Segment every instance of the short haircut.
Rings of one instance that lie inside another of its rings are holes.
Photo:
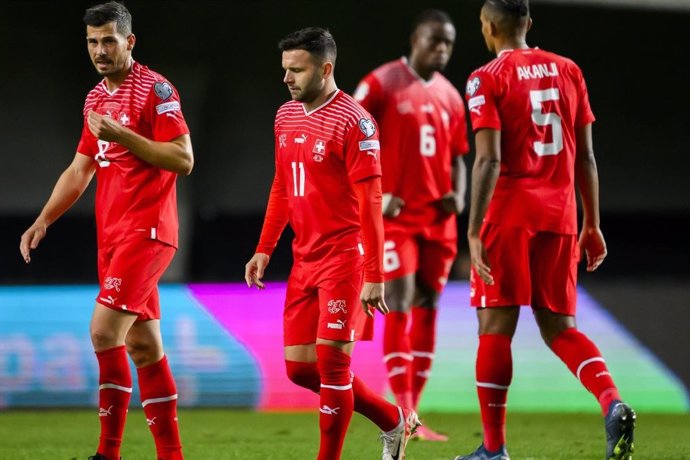
[[[486,0],[485,5],[506,16],[515,20],[530,16],[529,15],[529,0]]]
[[[116,22],[116,28],[117,32],[124,36],[129,36],[132,32],[132,16],[124,4],[115,1],[111,1],[103,4],[96,5],[87,9],[83,18],[84,23],[89,26],[95,27],[99,27],[112,22]]]
[[[428,9],[421,12],[415,19],[412,26],[412,32],[414,33],[418,27],[424,24],[431,23],[454,24],[449,14],[441,10],[435,9]]]
[[[335,41],[330,32],[326,29],[315,27],[309,27],[291,33],[286,36],[279,42],[278,46],[281,51],[300,50],[305,50],[317,58],[322,62],[329,60],[335,65],[335,61],[337,56],[337,49]]]
[[[488,11],[493,21],[498,25],[500,29],[509,34],[521,34],[526,32],[530,17],[529,4],[529,0],[486,0],[484,4],[484,9]]]

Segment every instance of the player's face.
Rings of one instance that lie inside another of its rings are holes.
[[[308,103],[313,101],[319,96],[325,85],[323,65],[319,65],[308,51],[298,49],[292,50],[284,51],[282,55],[282,66],[285,71],[283,81],[287,86],[293,100]]]
[[[491,53],[495,53],[496,49],[491,31],[491,23],[484,9],[482,9],[480,15],[481,27],[482,33],[484,37],[486,45],[488,49]]]
[[[412,50],[418,59],[419,63],[430,71],[440,71],[445,68],[451,56],[456,36],[456,31],[454,27],[451,23],[436,22],[427,22],[419,25],[415,32],[412,43]]]
[[[127,37],[117,32],[115,21],[101,26],[87,26],[87,46],[90,57],[98,73],[102,76],[115,76],[128,70],[130,63],[131,53],[136,39],[132,33]]]

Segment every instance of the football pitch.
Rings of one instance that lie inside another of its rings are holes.
[[[318,416],[314,413],[276,413],[215,409],[182,409],[179,414],[185,452],[187,460],[307,460],[315,458],[318,445]],[[98,418],[95,411],[75,410],[0,411],[0,460],[84,460],[94,453],[98,431]],[[549,460],[604,459],[604,436],[602,419],[595,414],[553,414],[516,413],[508,415],[508,444],[512,459]],[[638,413],[635,459],[690,459],[690,414],[659,415]],[[480,443],[480,423],[478,414],[428,414],[422,419],[435,429],[449,434],[452,440],[447,443],[410,442],[407,451],[407,460],[449,460],[474,449]],[[346,441],[342,459],[352,460],[381,459],[376,426],[355,413]],[[151,460],[155,458],[153,444],[141,410],[132,410],[129,415],[122,454],[123,460]]]

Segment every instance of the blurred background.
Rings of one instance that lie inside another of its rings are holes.
[[[285,34],[302,27],[316,25],[330,28],[338,44],[336,79],[341,90],[352,93],[361,77],[377,66],[408,53],[411,22],[423,8],[442,8],[454,19],[458,35],[453,56],[445,74],[462,93],[469,73],[493,58],[486,49],[479,29],[480,0],[419,2],[339,0],[335,1],[132,1],[125,2],[134,17],[135,59],[167,77],[177,87],[192,135],[196,163],[192,176],[179,178],[180,249],[165,279],[172,283],[229,283],[242,281],[244,265],[254,252],[273,173],[273,118],[278,107],[287,100],[277,43]],[[684,55],[690,23],[690,2],[685,0],[531,1],[533,24],[527,43],[573,58],[584,71],[595,116],[594,138],[601,183],[602,228],[609,246],[609,258],[595,274],[581,274],[581,285],[601,305],[612,324],[629,332],[632,341],[653,354],[685,388],[689,387],[690,317],[690,168],[688,119],[690,66]],[[0,14],[0,156],[0,285],[29,296],[47,285],[93,285],[97,283],[93,187],[50,231],[27,267],[18,253],[19,238],[44,205],[58,176],[73,158],[81,130],[83,101],[88,91],[99,81],[86,52],[83,12],[93,1],[10,1],[5,3]],[[288,231],[274,256],[267,277],[271,280],[285,280],[291,263]],[[13,333],[9,309],[26,307],[0,295],[0,336]],[[463,238],[453,279],[467,280],[467,249]],[[32,298],[37,313],[52,309],[53,294]],[[18,366],[15,358],[3,357],[0,344],[0,374]],[[80,314],[87,319],[92,297],[86,295]],[[458,217],[463,236],[467,214]]]

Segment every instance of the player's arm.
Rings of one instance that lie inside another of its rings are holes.
[[[462,156],[458,155],[453,155],[451,159],[451,180],[453,190],[441,198],[441,203],[442,209],[449,214],[461,214],[465,207],[465,200],[467,177],[467,170]]]
[[[20,241],[20,251],[26,263],[31,262],[30,251],[37,248],[40,241],[45,237],[48,227],[53,223],[77,201],[91,181],[95,170],[95,161],[90,157],[77,153],[72,162],[61,175],[55,185],[51,195],[36,220],[23,234]]]
[[[381,177],[377,175],[355,182],[353,186],[358,202],[361,230],[365,255],[364,270],[364,285],[360,296],[364,310],[369,316],[373,316],[370,305],[383,314],[389,313],[384,297],[383,254],[384,230],[383,232]]]
[[[472,172],[472,184],[470,210],[468,228],[468,237],[471,261],[475,270],[485,283],[490,285],[494,283],[484,246],[480,238],[480,231],[500,173],[500,163],[501,157],[500,138],[501,134],[499,130],[484,128],[477,131],[475,135],[476,156]]]
[[[259,289],[263,289],[265,286],[261,279],[263,278],[265,269],[269,262],[271,256],[284,229],[288,222],[289,216],[288,202],[285,185],[280,169],[276,166],[276,171],[270,193],[263,225],[259,242],[254,255],[245,266],[245,280],[248,287],[255,286]]]
[[[600,228],[599,199],[599,185],[597,167],[593,151],[592,132],[592,125],[590,123],[576,129],[576,146],[575,177],[582,203],[583,213],[583,225],[579,240],[580,249],[585,252],[587,259],[587,271],[595,271],[603,261],[607,254],[606,244]]]
[[[92,134],[99,139],[120,144],[142,160],[154,166],[182,175],[189,175],[193,169],[194,160],[191,139],[187,133],[166,142],[160,142],[151,140],[122,125],[109,117],[90,111],[87,116],[88,126]]]

